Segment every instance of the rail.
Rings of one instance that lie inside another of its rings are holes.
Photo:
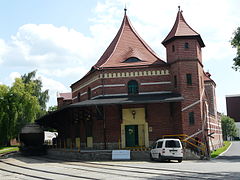
[[[199,153],[200,151],[201,155],[207,156],[207,148],[205,144],[198,140],[197,140],[194,138],[185,134],[177,134],[175,135],[164,135],[161,137],[166,138],[177,138],[181,140],[181,142],[183,142],[191,146],[192,147],[194,148],[192,149],[197,149]]]

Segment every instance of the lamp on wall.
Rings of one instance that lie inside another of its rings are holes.
[[[132,110],[132,115],[134,120],[135,119],[136,111],[134,110]]]

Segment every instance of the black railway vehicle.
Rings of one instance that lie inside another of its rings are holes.
[[[20,133],[19,136],[21,145],[20,146],[20,152],[25,155],[41,155],[46,154],[46,146],[44,146],[44,132],[42,128],[37,124],[28,124],[22,128]]]

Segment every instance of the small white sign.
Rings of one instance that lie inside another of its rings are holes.
[[[130,150],[112,150],[112,160],[130,160]]]
[[[152,127],[149,127],[149,132],[152,132]]]

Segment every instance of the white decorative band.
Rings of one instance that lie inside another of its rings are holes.
[[[197,101],[186,107],[181,110],[184,111],[194,106],[199,103],[200,103],[200,100]]]
[[[157,70],[135,71],[127,72],[109,73],[100,74],[96,76],[95,76],[89,80],[83,83],[78,87],[77,88],[72,90],[74,92],[75,92],[81,89],[86,86],[87,86],[97,80],[104,78],[117,78],[134,77],[151,76],[156,76],[169,75],[170,73],[168,69],[163,69],[161,70]]]
[[[115,96],[124,96],[129,95],[127,93],[124,93],[120,94],[111,94],[99,95],[91,98],[94,99],[95,99],[99,97],[102,97],[106,96],[104,97]],[[162,91],[158,92],[146,92],[138,93],[141,95],[154,94],[158,94],[171,93],[171,91]]]
[[[77,96],[76,96],[71,99],[73,100],[77,99]]]
[[[107,85],[102,85],[105,87],[124,87],[126,85],[124,84],[111,84]]]
[[[171,82],[169,81],[165,81],[167,82],[151,82],[145,83],[141,83],[141,85],[156,85],[167,84],[171,84]]]
[[[222,129],[221,128],[217,129],[219,128],[207,128],[207,130],[216,131],[222,131]]]
[[[218,124],[216,123],[209,122],[207,123],[215,126],[221,126],[221,125],[220,121]]]
[[[112,94],[100,95],[92,97],[91,99],[95,99],[100,97],[104,97],[115,96],[125,96],[128,94],[124,93],[122,94]]]
[[[138,93],[141,95],[152,94],[159,94],[172,93],[171,91],[160,91],[156,92],[142,92]]]
[[[100,85],[98,86],[97,86],[91,89],[91,91],[93,91],[104,86]]]
[[[86,94],[88,93],[86,92],[85,92],[80,95],[82,96]]]

